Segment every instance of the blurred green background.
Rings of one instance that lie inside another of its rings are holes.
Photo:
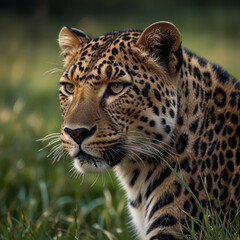
[[[240,1],[216,1],[200,0],[196,1],[142,0],[112,0],[26,1],[6,1],[2,0],[0,10],[0,159],[0,239],[133,239],[130,226],[123,191],[112,173],[89,175],[76,178],[70,174],[71,162],[69,158],[65,157],[53,166],[50,158],[46,158],[50,150],[37,151],[47,144],[35,141],[50,133],[59,132],[61,122],[60,109],[58,101],[58,81],[61,75],[62,63],[58,46],[56,39],[62,26],[77,27],[93,37],[113,30],[133,28],[144,29],[153,22],[164,20],[173,22],[181,31],[183,39],[183,46],[222,66],[239,79],[240,75]]]

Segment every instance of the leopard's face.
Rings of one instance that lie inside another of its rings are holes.
[[[137,31],[115,32],[92,40],[83,33],[76,30],[64,28],[60,34],[60,45],[64,52],[66,69],[60,80],[59,98],[63,117],[63,122],[61,128],[61,138],[62,144],[74,161],[74,167],[80,172],[97,172],[115,166],[125,159],[130,158],[135,161],[141,161],[142,155],[146,159],[154,160],[154,155],[165,154],[167,146],[171,145],[173,130],[176,122],[177,110],[177,97],[176,80],[170,76],[165,67],[153,60],[139,44],[141,33]]]

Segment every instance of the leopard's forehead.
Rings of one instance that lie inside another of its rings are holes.
[[[122,43],[127,43],[129,47],[132,43],[135,43],[141,34],[141,31],[139,30],[123,30],[119,31],[114,31],[98,37],[94,39],[92,39],[87,43],[85,48],[89,48],[89,44],[93,47],[90,49],[94,52],[103,52],[109,48],[109,46],[114,45],[114,46],[118,45]],[[124,45],[123,44],[120,46],[124,47]]]
[[[113,71],[120,73],[121,71],[118,67],[122,68],[126,62],[130,63],[131,56],[132,52],[132,47],[136,45],[136,42],[141,34],[141,30],[128,30],[126,31],[115,31],[98,37],[90,40],[80,45],[75,54],[73,63],[67,68],[63,76],[74,81],[81,82],[87,82],[91,85],[96,83],[97,85],[101,82],[98,80],[105,80],[102,78],[102,74],[106,75],[110,67],[113,74]]]
[[[87,69],[84,69],[85,72],[87,72],[95,66],[97,62],[102,62],[98,60],[103,59],[105,63],[109,63],[110,64],[114,63],[115,57],[118,53],[119,54],[125,55],[129,53],[125,49],[130,49],[136,42],[141,34],[141,31],[133,30],[127,31],[117,31],[100,36],[98,38],[92,39],[80,47],[77,53],[76,59],[75,63],[80,64],[87,63]]]

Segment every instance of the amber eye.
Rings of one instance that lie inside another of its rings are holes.
[[[68,83],[67,82],[64,86],[65,90],[68,94],[74,94],[75,89],[75,85]]]
[[[118,83],[114,83],[110,85],[110,89],[113,95],[114,94],[119,94],[124,88],[124,84]]]

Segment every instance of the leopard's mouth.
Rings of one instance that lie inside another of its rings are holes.
[[[82,172],[80,173],[100,172],[113,167],[116,165],[124,158],[125,154],[123,151],[119,152],[120,151],[116,151],[116,147],[120,147],[118,146],[115,147],[107,150],[107,151],[102,152],[103,158],[96,157],[89,154],[83,151],[80,151],[74,158],[74,162],[73,164],[77,171]]]
[[[85,161],[90,161],[103,160],[103,159],[95,157],[89,154],[84,152],[85,151],[80,151],[75,157],[75,159],[77,159],[82,162]]]

